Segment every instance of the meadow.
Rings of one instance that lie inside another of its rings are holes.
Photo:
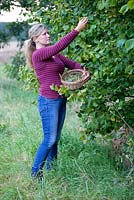
[[[44,170],[44,174],[45,178],[43,183],[32,182],[30,175],[31,167],[36,150],[42,138],[42,131],[40,119],[36,104],[37,95],[30,92],[24,91],[21,88],[21,83],[7,78],[1,64],[0,69],[0,200],[134,200],[134,193],[132,185],[128,184],[125,178],[121,172],[116,170],[113,162],[109,157],[110,145],[98,137],[96,140],[93,140],[84,142],[81,138],[79,131],[81,124],[75,112],[72,104],[68,102],[67,114],[59,146],[59,153],[56,170],[52,170],[48,173]]]

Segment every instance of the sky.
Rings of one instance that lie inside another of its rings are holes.
[[[5,12],[5,11],[1,13],[3,14],[0,14],[0,22],[12,22],[16,21],[19,16],[19,14],[21,10],[22,9],[18,7],[14,7],[14,9],[13,9],[9,12]]]

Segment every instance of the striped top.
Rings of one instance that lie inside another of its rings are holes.
[[[71,60],[59,53],[61,51],[67,47],[75,38],[78,34],[79,33],[75,30],[72,30],[72,31],[63,37],[56,43],[53,45],[46,47],[41,48],[34,51],[32,56],[32,60],[36,75],[38,79],[40,84],[39,93],[40,95],[45,97],[48,98],[59,98],[60,96],[57,91],[51,90],[50,86],[53,84],[59,86],[61,85],[61,82],[59,74],[62,74],[64,71],[65,67],[69,68],[70,69],[80,69],[82,68],[80,64],[76,62]]]

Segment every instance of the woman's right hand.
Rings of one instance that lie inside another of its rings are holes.
[[[86,28],[88,21],[88,17],[83,17],[79,22],[76,28],[74,29],[79,32]]]

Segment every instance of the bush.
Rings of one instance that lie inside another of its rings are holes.
[[[21,67],[20,66],[19,73],[19,77],[21,81],[22,79],[23,85],[23,89],[26,90],[30,90],[34,92],[35,93],[37,93],[39,88],[39,83],[37,77],[35,76],[34,69],[30,68],[26,65]]]
[[[11,64],[6,64],[5,67],[5,71],[8,77],[10,78],[19,80],[20,79],[19,74],[20,67],[26,64],[25,61],[25,59],[23,53],[20,51],[19,50],[13,58],[12,56]]]

